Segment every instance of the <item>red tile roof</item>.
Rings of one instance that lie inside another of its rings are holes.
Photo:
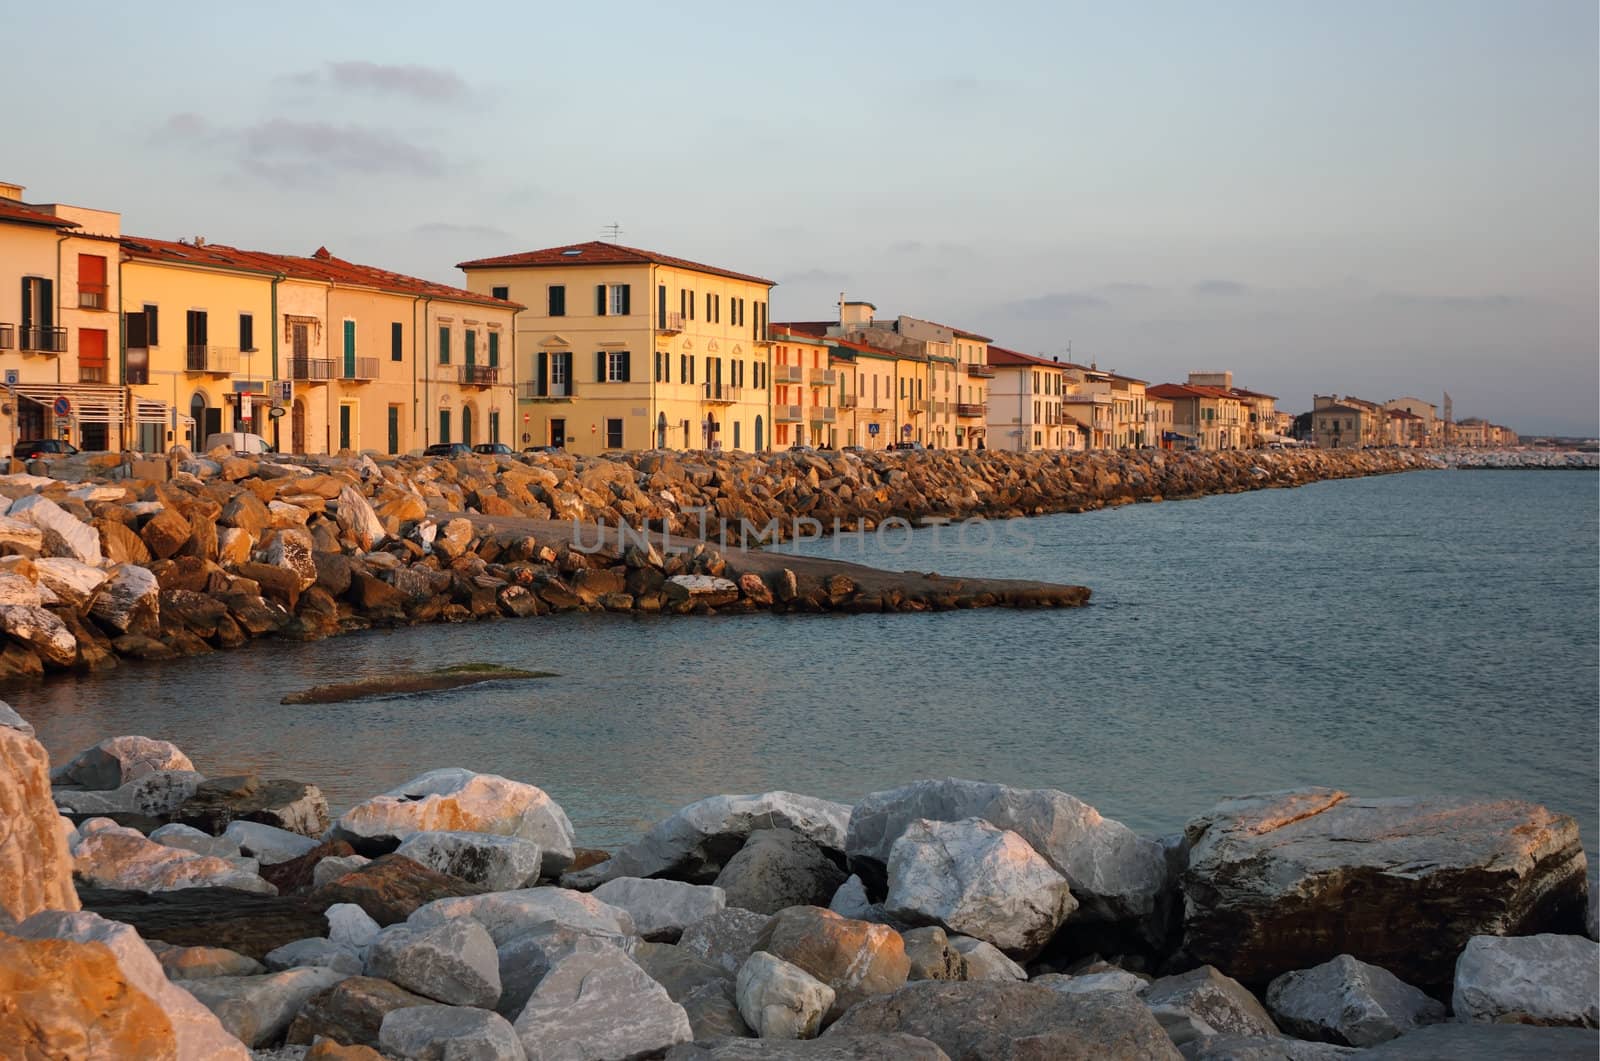
[[[873,354],[882,357],[909,360],[923,360],[919,358],[840,337],[828,337],[827,342],[846,349]]]
[[[815,344],[821,344],[823,337],[818,334],[796,330],[787,325],[772,325],[769,329],[771,337],[774,341],[785,340]]]
[[[992,343],[988,347],[987,363],[994,366],[1036,365],[1044,367],[1060,369],[1072,369],[1081,367],[1071,363],[1058,361],[997,346]]]
[[[785,321],[772,324],[773,329],[782,328],[797,333],[820,337],[826,336],[830,328],[837,326],[837,322],[831,321]]]
[[[1185,384],[1167,383],[1149,387],[1146,392],[1147,396],[1170,400],[1198,398],[1225,399],[1238,400],[1238,396],[1220,388]]]
[[[1271,395],[1239,387],[1234,387],[1231,392],[1237,396],[1252,398],[1261,398],[1270,399],[1274,401],[1278,400],[1276,396]]]
[[[632,264],[656,264],[769,286],[777,286],[774,281],[650,251],[627,247],[603,241],[582,243],[461,262],[456,266],[464,270],[499,267],[545,267]]]
[[[124,237],[121,242],[129,257],[174,263],[226,268],[372,289],[409,296],[428,297],[502,308],[521,309],[521,304],[462,289],[337,258],[322,247],[308,257],[244,250],[221,244],[192,244],[137,237]]]
[[[0,198],[0,221],[39,225],[65,229],[79,227],[78,223],[54,215],[14,200]]]

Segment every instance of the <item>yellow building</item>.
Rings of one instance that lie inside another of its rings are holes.
[[[1066,402],[1069,366],[1060,362],[999,347],[989,343],[985,354],[995,374],[988,380],[987,397],[988,436],[984,447],[1016,452],[1047,450],[1079,450],[1083,445],[1077,422],[1069,416]]]
[[[885,449],[897,439],[899,405],[895,395],[898,357],[892,352],[842,338],[829,338],[828,342],[833,350],[836,364],[847,362],[854,366],[850,394],[855,405],[848,407],[850,416],[843,440],[843,445],[857,445],[870,450]]]
[[[0,362],[7,390],[0,412],[0,436],[8,451],[18,440],[61,438],[85,450],[119,449],[124,442],[126,410],[116,364],[119,292],[116,269],[120,217],[116,213],[58,204],[24,204],[22,186],[0,183]]]
[[[591,242],[459,263],[471,291],[513,299],[529,307],[519,318],[518,346],[523,383],[518,393],[518,440],[524,444],[561,446],[583,454],[645,448],[765,450],[775,427],[768,345],[768,308],[772,281],[653,252],[602,242]]]
[[[1283,436],[1277,431],[1277,414],[1274,396],[1234,386],[1232,371],[1217,372],[1190,372],[1187,381],[1190,386],[1211,387],[1226,391],[1238,398],[1240,419],[1238,444],[1240,448],[1258,448],[1270,441],[1281,441]]]
[[[511,371],[515,304],[337,258],[322,248],[307,258],[223,246],[126,237],[124,309],[128,382],[141,417],[160,406],[166,421],[158,432],[147,419],[140,427],[140,448],[154,449],[176,442],[199,446],[213,432],[238,430],[259,433],[282,452],[317,454],[344,450],[395,453],[419,450],[435,442],[509,442],[514,405]]]
[[[832,348],[819,338],[781,328],[772,330],[771,362],[773,427],[770,447],[780,449],[793,445],[805,445],[822,448],[838,448],[840,436],[837,395],[840,391],[841,370],[833,364]]]
[[[1162,384],[1147,389],[1147,398],[1172,403],[1172,426],[1169,432],[1175,447],[1208,451],[1242,449],[1244,436],[1241,398],[1222,388],[1184,384]]]

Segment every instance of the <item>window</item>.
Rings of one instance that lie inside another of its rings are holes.
[[[79,308],[105,310],[108,305],[107,262],[105,256],[80,254],[78,260]]]
[[[186,317],[186,339],[189,350],[192,368],[203,368],[205,351],[208,344],[208,313],[203,310],[189,310]],[[193,362],[197,353],[201,360],[198,365]]]
[[[612,285],[610,289],[610,314],[618,316],[625,316],[630,314],[630,297],[631,285]]]
[[[439,410],[439,442],[447,442],[451,441],[450,433],[451,431],[451,414],[450,410],[444,409]]]
[[[500,442],[500,412],[496,410],[489,412],[489,442],[496,443]]]
[[[500,336],[497,331],[490,331],[488,334],[488,364],[492,367],[499,367],[499,342]]]
[[[108,335],[106,329],[78,329],[80,383],[108,383]]]
[[[630,353],[626,351],[598,351],[597,356],[596,379],[600,382],[630,382]]]
[[[293,322],[291,326],[291,347],[292,355],[295,359],[304,360],[309,357],[310,329],[308,324],[304,322]]]
[[[619,418],[607,418],[606,423],[606,444],[608,448],[619,449],[623,447],[623,420]]]
[[[625,316],[630,314],[630,285],[625,284],[615,285],[596,285],[596,316]]]
[[[565,285],[550,285],[547,292],[548,306],[548,317],[560,317],[565,316]]]
[[[492,297],[503,300],[509,300],[509,286],[494,286],[491,290]]]
[[[571,352],[559,352],[551,355],[549,374],[549,381],[553,393],[559,395],[570,395],[571,361]]]
[[[239,318],[239,347],[241,352],[250,352],[256,349],[253,336],[253,315],[248,313],[240,313]]]
[[[449,365],[451,361],[451,331],[448,325],[439,326],[438,361],[439,365]],[[446,437],[440,441],[449,441]]]
[[[403,326],[401,322],[393,322],[391,326],[391,361],[398,362],[403,361]]]
[[[680,382],[691,382],[689,367],[689,360],[688,355],[680,354]]]
[[[477,332],[473,329],[466,329],[464,337],[464,359],[466,364],[471,366],[476,364],[476,346]]]
[[[662,284],[658,286],[657,311],[657,327],[665,327],[668,313],[667,306],[667,290],[666,285]]]
[[[148,345],[153,347],[158,345],[158,306],[153,304],[144,304],[143,313],[145,320],[145,334]]]
[[[688,319],[692,321],[696,319],[695,315],[696,299],[693,291],[687,292],[688,297],[687,301],[688,307]]]

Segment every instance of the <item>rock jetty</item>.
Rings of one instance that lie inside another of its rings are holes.
[[[1579,451],[1537,449],[1459,449],[1435,451],[1430,455],[1443,467],[1466,470],[1577,470],[1592,471],[1600,469],[1600,453],[1593,450]]]
[[[1003,518],[1300,484],[1433,466],[1418,453],[1261,451],[1200,454],[1153,451],[1083,454],[785,452],[773,455],[643,452],[606,457],[324,458],[238,457],[224,450],[197,457],[180,448],[158,461],[108,453],[32,463],[0,479],[0,682],[113,666],[122,658],[157,660],[236,646],[257,637],[309,640],[377,626],[541,615],[569,610],[681,615],[731,611],[918,611],[990,606],[1043,607],[1083,605],[1090,594],[1084,587],[882,571],[827,559],[780,556],[756,547],[800,536],[875,531],[931,521]]]
[[[461,769],[436,770],[329,818],[313,784],[203,777],[185,752],[146,737],[112,737],[53,771],[22,719],[0,711],[0,804],[22,827],[0,834],[0,1040],[23,1056],[225,1058],[759,1059],[876,1058],[1593,1058],[1600,958],[1578,829],[1572,819],[1525,802],[1358,797],[1323,788],[1235,797],[1195,816],[1181,836],[1143,838],[1068,793],[953,779],[920,780],[846,805],[790,792],[710,796],[678,811],[614,853],[583,849],[562,807],[535,784]],[[110,795],[154,778],[170,802],[107,815],[60,814],[90,792]]]

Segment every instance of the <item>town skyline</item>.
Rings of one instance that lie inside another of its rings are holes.
[[[1454,398],[1457,418],[1482,415],[1531,434],[1596,435],[1596,153],[1592,6],[1555,2],[1533,20],[1493,4],[1357,5],[1332,18],[1307,9],[1234,4],[1206,15],[1166,6],[1113,19],[1084,6],[1031,11],[1039,32],[1018,36],[954,11],[913,26],[872,10],[779,37],[765,16],[742,27],[683,27],[665,13],[548,14],[539,28],[549,47],[518,54],[534,27],[515,14],[496,35],[425,23],[421,9],[399,6],[377,34],[355,12],[331,12],[315,42],[294,37],[292,20],[258,26],[234,51],[193,48],[182,78],[153,70],[128,83],[107,64],[148,44],[198,45],[243,23],[231,12],[183,22],[181,5],[152,20],[110,10],[91,27],[43,10],[19,13],[17,28],[71,35],[75,47],[51,60],[71,81],[18,116],[19,132],[37,146],[0,177],[29,187],[29,199],[122,209],[124,233],[307,255],[325,245],[338,256],[461,286],[456,261],[602,238],[615,220],[623,243],[773,277],[773,320],[825,318],[843,297],[961,324],[1031,353],[1071,360],[1158,381],[1227,368],[1303,411],[1316,393]],[[591,38],[650,83],[577,77],[594,54],[556,45]],[[44,57],[26,50],[2,77],[30,84]],[[663,40],[716,62],[663,62]],[[116,108],[85,105],[115,87]],[[1049,47],[1072,39],[1070,63]]]

